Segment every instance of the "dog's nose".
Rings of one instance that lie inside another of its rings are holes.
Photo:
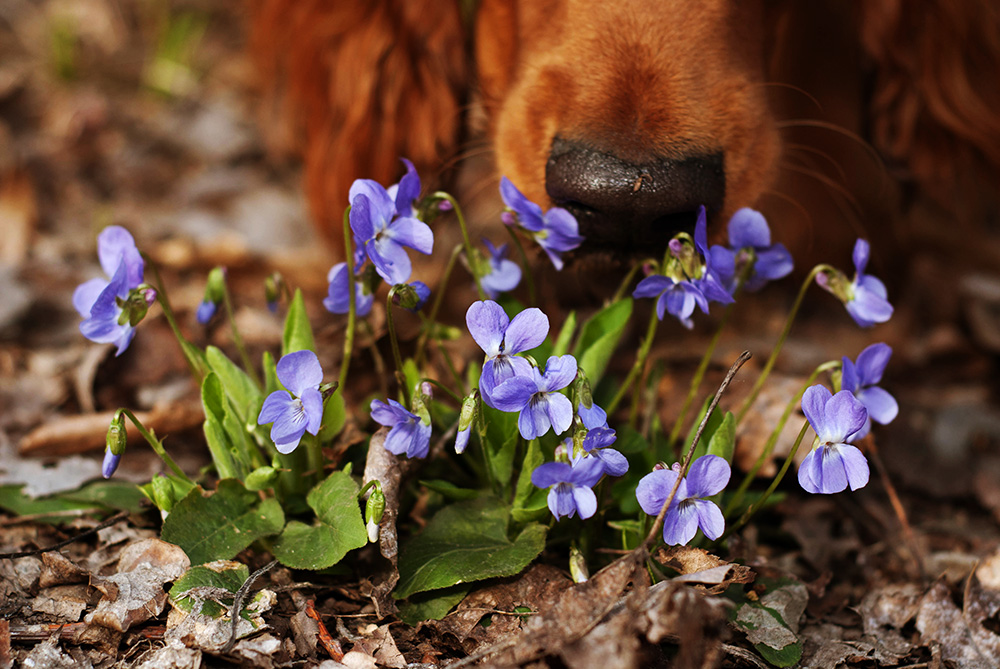
[[[554,204],[568,209],[577,217],[586,250],[630,254],[660,252],[678,231],[693,231],[699,207],[704,204],[709,214],[721,210],[725,194],[725,174],[722,154],[695,155],[677,159],[654,159],[637,163],[599,150],[582,143],[557,137],[553,142],[546,168],[546,190]]]

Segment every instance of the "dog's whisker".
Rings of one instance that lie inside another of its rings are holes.
[[[783,169],[810,177],[830,189],[831,194],[840,197],[831,197],[832,201],[837,205],[850,225],[851,229],[858,235],[866,230],[861,219],[862,208],[850,191],[841,184],[816,170],[796,165],[783,160],[779,165],[779,169]]]
[[[799,93],[814,105],[818,111],[824,111],[822,103],[814,96],[801,87],[791,84],[783,82],[772,81],[770,82],[763,82],[755,85],[758,87],[763,88],[780,88],[790,90]]]
[[[793,143],[787,143],[783,146],[790,151],[795,151],[820,157],[826,161],[837,172],[841,182],[846,184],[848,181],[846,173],[838,161],[827,153],[815,147],[803,144]]]
[[[804,226],[795,226],[797,230],[806,230],[806,243],[807,247],[811,247],[814,240],[815,223],[809,210],[798,199],[787,193],[776,189],[765,189],[762,193],[762,197],[772,197],[783,201],[789,204],[801,214],[805,222]]]
[[[856,133],[836,124],[816,119],[788,119],[776,122],[775,126],[780,130],[795,128],[814,128],[828,130],[842,135],[850,139],[860,146],[876,165],[884,171],[885,167],[881,157],[873,146]]]

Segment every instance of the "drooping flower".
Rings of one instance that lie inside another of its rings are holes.
[[[541,373],[537,368],[531,367],[528,375],[511,377],[493,389],[492,398],[496,409],[508,412],[519,412],[518,425],[520,433],[525,439],[534,439],[545,434],[551,427],[557,435],[569,428],[573,418],[573,407],[569,399],[558,391],[571,384],[577,373],[577,363],[573,355],[552,356],[547,360],[545,373]]]
[[[588,431],[582,442],[582,447],[590,456],[601,460],[604,465],[604,470],[608,475],[618,477],[626,473],[629,467],[627,459],[621,452],[610,447],[616,440],[616,432],[608,427],[597,427]]]
[[[709,310],[709,301],[715,301],[726,304],[733,302],[733,298],[720,282],[712,268],[711,259],[707,246],[707,219],[705,208],[701,206],[695,228],[694,247],[691,246],[690,237],[686,242],[678,237],[669,242],[672,256],[663,274],[654,274],[642,279],[633,292],[633,298],[657,298],[656,306],[658,318],[662,320],[666,312],[672,314],[689,330],[694,326],[691,317],[696,305],[706,314]]]
[[[725,459],[715,455],[706,455],[696,459],[691,466],[687,477],[683,478],[664,518],[663,533],[664,542],[669,545],[684,545],[690,542],[700,527],[707,538],[713,540],[721,536],[725,528],[724,516],[717,505],[707,499],[721,492],[728,483],[731,472],[729,464]],[[677,469],[658,469],[643,477],[636,488],[636,497],[643,511],[652,516],[659,514],[679,475]]]
[[[376,399],[372,401],[370,406],[372,419],[384,426],[391,428],[384,442],[384,447],[390,452],[397,455],[405,454],[409,458],[422,458],[427,456],[432,428],[429,420],[425,421],[415,414],[409,411],[397,401],[389,398],[388,404]]]
[[[336,314],[345,314],[349,312],[349,289],[350,285],[346,261],[333,265],[328,274],[328,295],[323,301],[324,307],[329,311]],[[366,316],[370,313],[374,300],[374,293],[368,292],[365,283],[356,276],[355,285],[355,302],[356,314],[361,317]]]
[[[391,285],[406,282],[410,277],[412,266],[404,247],[412,248],[424,254],[430,254],[433,249],[433,233],[428,225],[413,215],[412,202],[415,197],[409,171],[395,190],[395,197],[374,180],[358,179],[352,184],[349,194],[351,209],[349,216],[356,246],[362,249],[375,266],[379,275]],[[419,192],[419,178],[415,186]],[[413,166],[408,164],[408,171]]]
[[[510,320],[501,306],[494,301],[479,301],[472,304],[467,311],[466,320],[468,329],[473,338],[485,353],[486,357],[480,380],[480,390],[487,405],[493,407],[492,393],[495,387],[515,375],[531,377],[531,363],[515,354],[538,347],[548,334],[549,324],[547,316],[537,308],[526,309]]]
[[[483,242],[487,246],[490,256],[488,260],[491,271],[480,278],[480,284],[486,294],[492,299],[496,299],[500,293],[508,292],[515,289],[521,280],[522,271],[519,265],[511,260],[507,259],[508,245],[504,244],[497,248],[487,238],[483,238]]]
[[[582,402],[578,409],[578,413],[585,428],[591,430],[608,426],[607,417],[606,413],[596,402],[592,402],[592,406],[588,410]]]
[[[131,293],[143,283],[144,263],[131,234],[121,226],[108,226],[98,236],[98,255],[102,269],[110,279],[94,278],[78,286],[73,295],[73,305],[84,319],[80,326],[81,333],[90,340],[99,343],[113,343],[118,347],[115,355],[120,355],[127,349],[135,334],[134,329],[138,319],[123,313],[123,307],[129,303]],[[141,308],[141,301],[148,307],[156,297],[151,288],[132,305]]]
[[[206,287],[203,299],[196,311],[196,319],[199,324],[206,325],[212,318],[215,314],[219,305],[224,301],[225,291],[226,269],[223,267],[215,267],[210,272],[206,283]]]
[[[501,180],[500,190],[503,201],[514,214],[517,221],[523,229],[529,232],[546,253],[557,270],[561,270],[564,264],[560,254],[577,248],[583,242],[583,237],[579,235],[579,228],[575,217],[565,209],[556,206],[543,213],[539,205],[527,199],[505,175]],[[505,217],[504,222],[510,224],[510,217]]]
[[[305,433],[317,435],[322,421],[323,401],[319,388],[324,377],[317,355],[308,349],[285,354],[278,362],[276,368],[278,379],[287,390],[274,391],[265,399],[258,418],[258,425],[273,423],[270,435],[278,451],[284,455],[293,452]]]
[[[856,363],[845,357],[843,359],[841,385],[843,390],[849,391],[867,408],[868,418],[860,431],[848,438],[849,443],[867,435],[870,430],[872,420],[884,425],[890,423],[898,413],[899,407],[894,397],[878,385],[892,354],[892,349],[886,343],[876,343],[865,348],[858,356]]]
[[[843,302],[848,312],[860,327],[870,327],[876,324],[888,321],[894,311],[887,299],[887,289],[881,280],[864,273],[870,258],[870,244],[865,240],[859,238],[856,242],[853,253],[853,260],[856,271],[854,280],[848,283],[845,276],[838,270],[818,273],[815,280],[821,287],[830,292]]]
[[[581,519],[591,518],[597,510],[597,500],[592,488],[600,479],[604,472],[604,464],[595,457],[581,457],[574,460],[572,464],[561,462],[550,462],[540,465],[532,472],[531,481],[537,488],[550,488],[547,500],[549,509],[557,520],[563,517],[572,517],[578,514]]]
[[[803,461],[798,470],[798,478],[801,486],[808,492],[818,494],[830,494],[840,492],[849,487],[854,491],[865,486],[869,479],[869,467],[866,459],[859,449],[847,442],[864,427],[868,414],[863,404],[848,390],[843,390],[834,395],[822,385],[815,385],[806,390],[802,398],[802,409],[817,436],[815,446]]]
[[[472,425],[477,413],[479,404],[478,402],[479,392],[474,389],[469,395],[464,398],[461,407],[455,445],[455,450],[457,454],[463,453],[467,446],[471,432]]]
[[[414,281],[402,286],[397,285],[392,294],[393,305],[394,304],[411,312],[415,313],[421,309],[429,297],[431,292],[430,288],[423,282],[419,281]]]
[[[110,450],[106,450],[105,453],[102,464],[102,477],[106,479],[110,479],[118,467],[123,456],[119,454],[115,454]]]
[[[770,231],[766,220],[760,212],[749,208],[742,208],[733,215],[728,224],[729,247],[717,245],[711,247],[710,252],[713,272],[731,295],[735,289],[737,278],[744,270],[747,263],[753,260],[753,266],[742,288],[751,292],[759,290],[769,281],[782,278],[791,272],[794,265],[791,255],[783,244],[779,243],[772,244]]]

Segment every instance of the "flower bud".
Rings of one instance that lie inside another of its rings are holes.
[[[376,480],[374,488],[366,503],[365,513],[366,525],[369,541],[373,543],[377,541],[379,537],[379,523],[381,522],[385,508],[385,498],[380,485]]]
[[[122,456],[113,454],[109,449],[105,453],[104,459],[102,465],[102,477],[109,480],[116,470],[120,462]]]
[[[409,284],[398,284],[393,287],[392,298],[393,304],[407,310],[414,312],[418,311],[424,304],[430,295],[430,290],[428,286],[422,282],[415,281]]]
[[[225,293],[226,269],[218,265],[210,271],[207,278],[203,300],[199,306],[196,313],[196,320],[203,325],[207,324],[215,314],[219,305],[223,302]]]
[[[508,226],[512,226],[517,224],[517,219],[515,214],[511,211],[504,211],[501,215],[501,220],[504,225]]]
[[[462,454],[467,446],[471,430],[472,424],[475,419],[478,409],[478,390],[474,390],[471,394],[464,398],[460,413],[455,448],[456,453]]]
[[[116,413],[109,426],[106,437],[106,449],[113,454],[120,456],[125,452],[126,446],[126,433],[123,414],[120,411]]]
[[[573,391],[578,400],[580,406],[586,409],[591,409],[593,406],[593,400],[591,388],[589,382],[583,370],[578,368],[578,371],[573,383]]]
[[[424,425],[431,425],[431,418],[426,403],[429,398],[421,393],[417,388],[418,392],[414,392],[411,402],[411,410],[415,415],[419,417]]]
[[[816,276],[816,283],[822,288],[832,294],[845,304],[853,299],[853,295],[852,282],[840,271],[832,268],[820,271]]]
[[[575,583],[583,583],[589,580],[589,571],[583,553],[575,546],[571,546],[569,562],[571,577]]]
[[[265,288],[265,297],[268,308],[272,313],[276,313],[278,308],[278,303],[281,296],[284,291],[285,285],[283,277],[280,273],[276,272],[265,278],[264,286]]]

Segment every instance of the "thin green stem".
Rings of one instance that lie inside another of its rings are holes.
[[[799,448],[809,426],[808,421],[805,421],[798,434],[790,453],[769,487],[765,491],[756,504],[750,506],[736,523],[729,527],[717,541],[721,541],[747,523],[758,509],[762,508],[778,486],[790,467]]]
[[[356,281],[352,249],[352,239],[349,216],[352,207],[348,206],[343,216],[343,231],[348,281],[349,310],[340,372],[338,380],[340,389],[345,389],[354,343],[356,324]]]
[[[435,379],[427,377],[423,377],[420,381],[429,383],[444,391],[460,406],[463,404],[463,397],[459,396],[449,388]]]
[[[487,296],[480,283],[480,277],[476,267],[472,266],[475,261],[476,256],[469,235],[465,219],[460,206],[453,196],[443,191],[438,191],[429,196],[433,198],[447,200],[452,206],[458,220],[461,230],[466,251],[467,258],[470,264],[470,269],[473,276],[477,291],[481,300],[486,300]]]
[[[439,353],[442,357],[449,372],[456,383],[456,386],[461,389],[463,393],[466,393],[466,387],[465,382],[459,374],[451,358],[439,340],[437,343]]]
[[[404,406],[410,407],[410,392],[403,371],[403,362],[394,325],[393,314],[393,298],[395,294],[395,286],[388,292],[386,307],[387,329],[389,334],[395,365],[395,377],[400,388],[400,394],[402,398]]]
[[[616,303],[624,298],[629,286],[637,273],[642,268],[643,262],[638,262],[633,265],[620,284],[612,300],[612,303]],[[648,262],[652,262],[651,258]]]
[[[520,257],[524,276],[529,296],[529,304],[536,304],[536,294],[531,267],[520,237],[512,226],[507,226],[508,231],[512,239]]]
[[[418,368],[422,368],[425,360],[427,340],[431,336],[446,290],[447,285],[462,249],[462,245],[456,245],[450,255],[443,274],[439,283],[429,315],[424,319],[424,329],[419,336],[415,355],[415,359]]]
[[[677,443],[683,424],[697,394],[718,343],[731,315],[733,304],[726,306],[718,328],[708,346],[692,379],[687,396],[679,414],[674,423],[667,443],[672,447]]]
[[[223,302],[227,317],[230,327],[234,343],[240,356],[244,368],[255,385],[259,388],[263,387],[236,323],[228,283],[223,281]]]
[[[617,393],[605,409],[610,416],[613,413],[622,400],[632,384],[644,367],[651,348],[659,321],[655,308],[652,311],[646,334],[635,361],[624,382],[620,385]]]
[[[205,364],[201,357],[200,352],[182,333],[166,292],[163,288],[163,282],[156,264],[151,262],[147,256],[143,254],[146,264],[152,271],[155,277],[156,300],[161,306],[164,315],[181,348],[183,354],[194,376],[200,384],[206,373]]]
[[[147,430],[143,424],[138,419],[130,409],[121,408],[117,412],[128,417],[153,450],[176,475],[183,480],[194,485],[194,483],[167,453],[161,442],[152,431]]]
[[[777,359],[790,332],[792,325],[808,289],[816,277],[821,271],[834,269],[828,265],[820,264],[813,268],[803,283],[800,289],[781,334],[773,350],[762,371],[736,417],[736,425],[741,422],[755,401],[767,378],[772,370]]]
[[[746,492],[759,471],[772,452],[792,413],[798,405],[806,389],[811,386],[822,373],[838,368],[842,363],[838,361],[828,361],[816,367],[800,390],[787,403],[781,417],[769,436],[768,440],[754,464],[748,472],[734,494],[725,511],[725,515],[732,513],[741,503]]]

